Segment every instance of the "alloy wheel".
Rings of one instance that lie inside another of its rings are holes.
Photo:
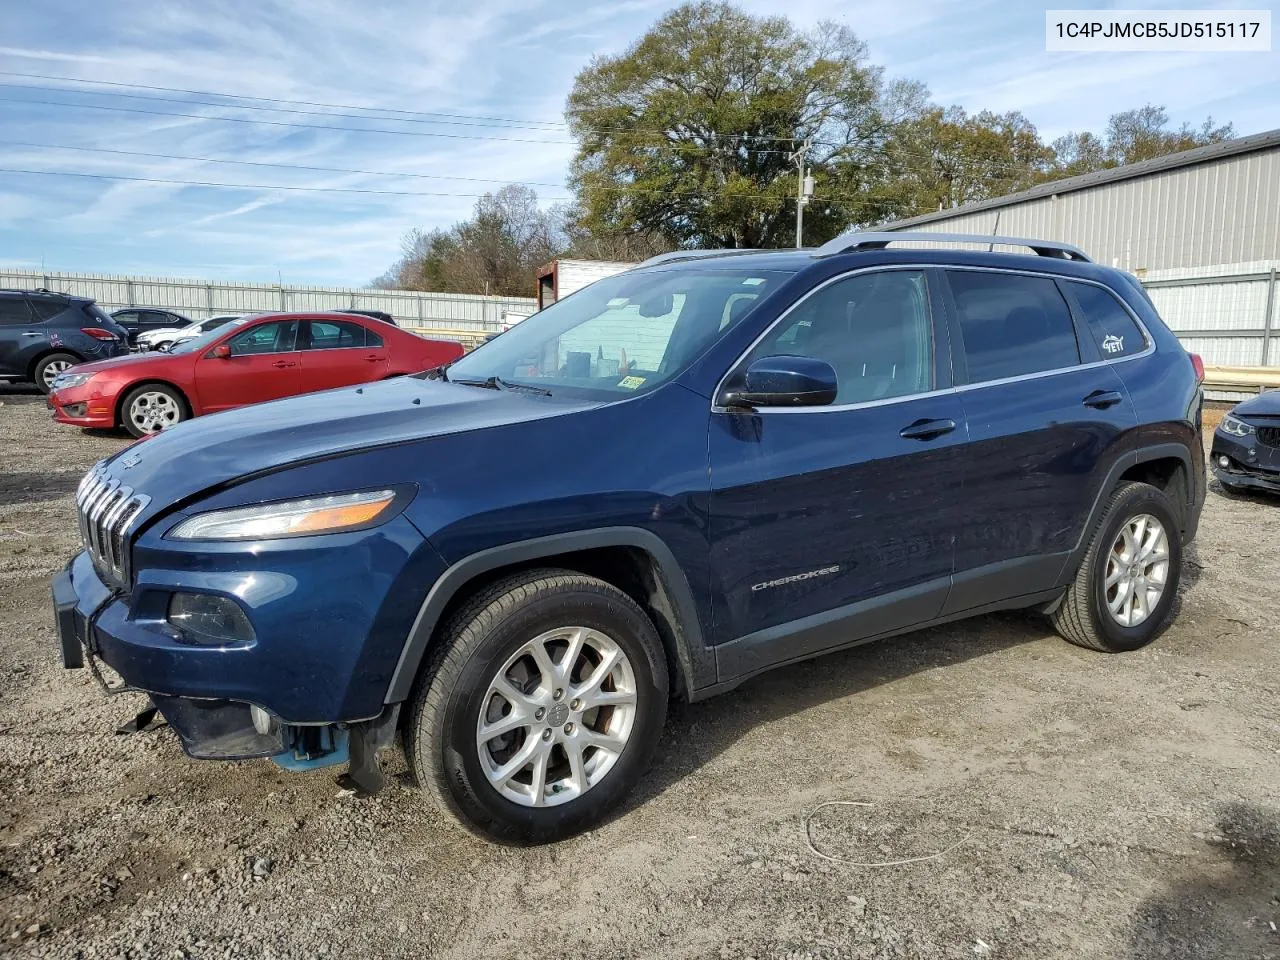
[[[636,678],[631,663],[619,644],[602,632],[582,626],[569,626],[543,633],[526,643],[497,670],[481,703],[476,732],[476,746],[482,768],[491,786],[503,797],[524,806],[541,807],[562,804],[580,796],[604,779],[620,758],[635,724],[637,709]]]
[[[74,365],[71,361],[57,360],[53,360],[44,365],[42,372],[42,377],[43,385],[47,388],[51,388],[54,381],[61,374]]]
[[[1118,533],[1109,553],[1104,582],[1104,597],[1109,614],[1121,627],[1136,627],[1148,618],[1164,596],[1169,574],[1169,542],[1164,526],[1157,518],[1149,514],[1142,514],[1127,520]]]
[[[140,394],[132,400],[128,413],[131,422],[141,433],[152,433],[161,431],[181,421],[181,410],[173,397],[166,393],[157,391],[149,391]]]

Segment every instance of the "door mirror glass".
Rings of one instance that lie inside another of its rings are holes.
[[[728,407],[799,407],[828,405],[834,401],[838,392],[837,375],[831,364],[823,360],[808,357],[783,355],[760,358],[751,363],[737,384],[727,387],[721,398],[722,405]]]

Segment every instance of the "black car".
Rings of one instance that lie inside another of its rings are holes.
[[[359,309],[339,309],[331,312],[347,314],[353,314],[368,317],[374,319],[393,325],[398,326],[396,320],[388,313],[382,311]]]
[[[1221,420],[1214,434],[1210,460],[1213,472],[1224,488],[1233,492],[1248,488],[1280,494],[1280,389],[1263,393],[1240,404]]]
[[[53,381],[65,369],[79,363],[106,359],[128,353],[128,334],[90,298],[76,297],[40,289],[35,291],[0,290],[0,379],[31,381],[47,394]]]
[[[128,307],[111,312],[112,319],[127,331],[129,346],[136,346],[139,334],[159,329],[188,327],[193,321],[191,319],[172,311],[154,308]]]

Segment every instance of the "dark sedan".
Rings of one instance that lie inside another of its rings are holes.
[[[130,346],[136,346],[139,334],[162,328],[182,328],[190,325],[193,320],[173,311],[155,308],[129,307],[113,311],[111,316],[114,321],[126,330]]]
[[[1226,489],[1234,491],[1249,488],[1280,493],[1280,390],[1266,392],[1240,404],[1224,417],[1214,433],[1210,463],[1214,474]]]

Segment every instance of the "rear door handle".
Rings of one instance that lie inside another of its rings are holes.
[[[280,360],[273,363],[274,368],[281,368],[292,367],[296,366],[296,362]]]
[[[369,362],[380,362],[382,358],[376,355],[365,356],[365,360]]]
[[[1122,402],[1123,398],[1119,392],[1113,391],[1096,390],[1084,398],[1082,402],[1087,406],[1098,409],[1105,409],[1109,407]]]
[[[920,419],[903,428],[900,432],[901,437],[907,439],[930,440],[954,431],[956,427],[955,421],[950,419]]]

